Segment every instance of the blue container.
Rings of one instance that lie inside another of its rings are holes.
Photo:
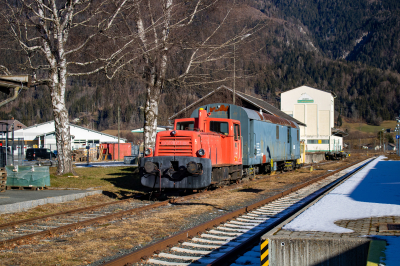
[[[138,163],[137,156],[124,156],[124,164],[136,164]]]

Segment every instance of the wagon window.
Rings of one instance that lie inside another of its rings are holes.
[[[226,135],[230,134],[229,133],[229,129],[228,124],[227,122],[211,121],[210,122],[210,131],[220,133]]]
[[[240,138],[240,128],[239,124],[234,124],[234,138],[235,140],[239,140]]]
[[[279,139],[279,126],[276,126],[276,139]]]
[[[177,125],[176,130],[194,130],[194,122],[192,121],[188,121],[186,122],[178,122]]]

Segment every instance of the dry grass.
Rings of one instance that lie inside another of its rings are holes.
[[[18,220],[31,218],[73,209],[87,207],[119,199],[132,198],[143,195],[150,190],[142,186],[140,182],[140,178],[136,167],[85,168],[75,168],[79,177],[57,176],[55,174],[56,168],[50,168],[51,188],[71,188],[84,189],[93,188],[99,190],[103,190],[103,195],[97,195],[58,204],[50,204],[42,205],[24,212],[0,215],[0,224]]]
[[[376,133],[382,130],[383,129],[392,128],[393,130],[396,126],[397,122],[394,120],[386,120],[388,121],[383,121],[380,126],[369,125],[365,123],[353,123],[343,122],[342,129],[347,129],[353,131],[358,131],[370,133]]]
[[[395,161],[400,160],[400,156],[399,156],[396,154],[385,154],[384,156],[388,158],[384,160],[390,160]]]
[[[0,224],[2,224],[14,221],[36,217],[42,216],[55,213],[71,210],[79,208],[87,207],[116,200],[104,195],[92,195],[94,196],[89,196],[74,201],[70,201],[62,203],[56,204],[47,204],[36,207],[24,212],[13,213],[9,214],[2,214],[0,217]]]
[[[118,196],[121,196],[127,193],[143,193],[149,191],[141,185],[137,167],[130,166],[128,167],[106,167],[74,168],[78,177],[70,176],[72,175],[60,176],[55,176],[56,168],[54,167],[50,168],[51,187],[56,188],[73,188],[84,189],[93,188],[114,193]]]
[[[137,215],[129,219],[117,221],[113,223],[108,222],[88,229],[70,233],[71,237],[63,238],[64,242],[50,241],[52,242],[36,241],[26,246],[12,249],[0,253],[0,260],[2,265],[81,265],[100,260],[104,257],[115,255],[121,250],[128,249],[139,245],[144,246],[153,240],[167,237],[180,231],[191,222],[191,218],[232,206],[242,207],[244,203],[254,200],[274,190],[282,190],[288,186],[303,182],[327,172],[343,166],[351,161],[358,159],[354,156],[345,161],[334,161],[321,166],[312,172],[306,168],[283,174],[270,176],[243,184],[243,188],[217,192],[209,196],[167,207],[153,210]]]

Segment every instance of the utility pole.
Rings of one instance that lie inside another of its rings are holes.
[[[14,158],[14,144],[15,146],[14,139],[14,121],[16,120],[12,119],[14,120],[12,124],[12,144],[11,151],[12,161],[12,165],[15,165]]]
[[[120,158],[120,106],[118,106],[118,161]]]

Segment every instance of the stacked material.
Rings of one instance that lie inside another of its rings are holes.
[[[73,161],[78,162],[88,161],[87,160],[87,155],[89,151],[89,160],[92,161],[97,161],[97,148],[83,149],[84,148],[80,149],[79,149],[72,151]]]
[[[0,192],[4,192],[6,189],[7,174],[5,168],[0,168]]]

